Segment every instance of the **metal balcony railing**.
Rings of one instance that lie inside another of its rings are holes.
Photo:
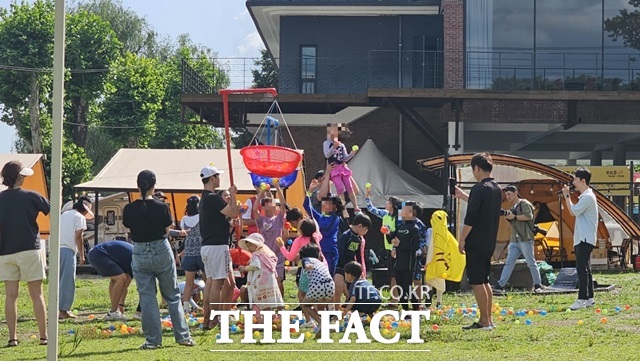
[[[463,58],[465,87],[469,89],[518,90],[576,90],[599,91],[640,91],[640,53],[626,53],[606,54],[603,62],[601,53],[589,52],[552,52],[498,51],[492,52],[468,51],[461,55],[439,51],[379,51],[375,50],[360,58],[335,56],[331,57],[304,58],[294,57],[277,59],[278,65],[279,89],[280,93],[301,93],[311,90],[316,93],[327,94],[347,93],[352,94],[365,94],[369,88],[443,88],[447,60]],[[225,71],[230,80],[230,88],[250,88],[254,85],[253,70],[260,70],[256,58],[216,58],[215,62]],[[214,93],[215,89],[183,61],[182,93]]]

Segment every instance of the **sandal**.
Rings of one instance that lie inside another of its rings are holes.
[[[48,345],[48,339],[46,338],[42,338],[41,336],[39,343],[39,345]]]
[[[19,341],[16,339],[10,339],[7,344],[6,347],[15,347],[19,345]]]

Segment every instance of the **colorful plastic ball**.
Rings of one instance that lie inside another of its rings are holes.
[[[568,308],[564,311],[567,313],[571,313],[571,309],[569,308]]]
[[[311,338],[312,336],[313,335],[309,332],[306,332],[305,334],[305,338]]]
[[[607,323],[607,319],[606,317],[602,317],[600,320],[601,323],[605,324]]]
[[[222,337],[221,336],[218,332],[218,334],[216,334],[216,340],[218,340]]]
[[[602,314],[604,314],[604,315],[608,314],[608,310],[607,309],[603,309],[605,310],[602,310]]]
[[[533,322],[529,319],[528,318],[525,322],[526,325],[531,325],[532,323]]]
[[[384,329],[383,331],[382,329],[382,334],[386,336],[389,335],[389,331],[388,329]]]
[[[235,325],[231,325],[230,327],[230,331],[233,333],[237,332],[237,326]]]
[[[438,331],[439,330],[439,326],[436,324],[435,323],[432,327],[433,332],[434,331]]]
[[[621,312],[621,308],[618,306],[615,307],[615,312]]]
[[[397,328],[398,327],[398,323],[396,322],[394,322],[391,324],[392,328]]]
[[[88,317],[89,320],[91,320],[95,319],[95,316],[92,314],[91,313]]]
[[[532,315],[535,313],[531,310],[527,312],[528,315]]]
[[[542,316],[546,316],[547,315],[547,311],[546,310],[542,310],[538,313]]]
[[[355,152],[357,152],[359,150],[359,146],[355,145],[352,146],[352,151]]]
[[[625,304],[625,309],[628,310],[632,307],[631,306],[627,304],[626,306]]]
[[[256,338],[261,336],[261,333],[258,331],[254,331],[253,336],[256,337]]]
[[[594,311],[597,313],[601,313],[601,309],[598,308]]]
[[[583,320],[578,320],[577,323],[579,325],[583,325],[584,324]]]
[[[520,320],[517,319],[513,322],[516,324],[520,324]]]
[[[72,335],[76,333],[75,332],[72,328],[72,330],[70,330],[69,329],[68,334]]]
[[[365,184],[365,188],[370,189],[372,185],[372,184],[368,182]]]

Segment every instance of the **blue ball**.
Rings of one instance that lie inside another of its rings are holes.
[[[221,335],[220,334],[216,334],[216,338],[218,341],[221,337]]]
[[[532,323],[533,322],[529,319],[528,319],[525,321],[526,325],[531,325]]]
[[[115,330],[115,326],[114,325],[110,325],[109,330],[114,331]]]

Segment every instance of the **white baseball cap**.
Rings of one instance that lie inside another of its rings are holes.
[[[203,167],[200,174],[201,179],[209,178],[216,175],[224,173],[223,171],[220,171],[215,167],[211,165],[206,165],[208,166]]]
[[[23,176],[31,176],[35,173],[34,172],[31,168],[24,167],[20,170],[19,174]]]
[[[264,245],[264,237],[259,233],[253,233],[242,239],[238,242],[238,244],[242,250],[248,250],[247,243],[251,243],[258,247]]]

